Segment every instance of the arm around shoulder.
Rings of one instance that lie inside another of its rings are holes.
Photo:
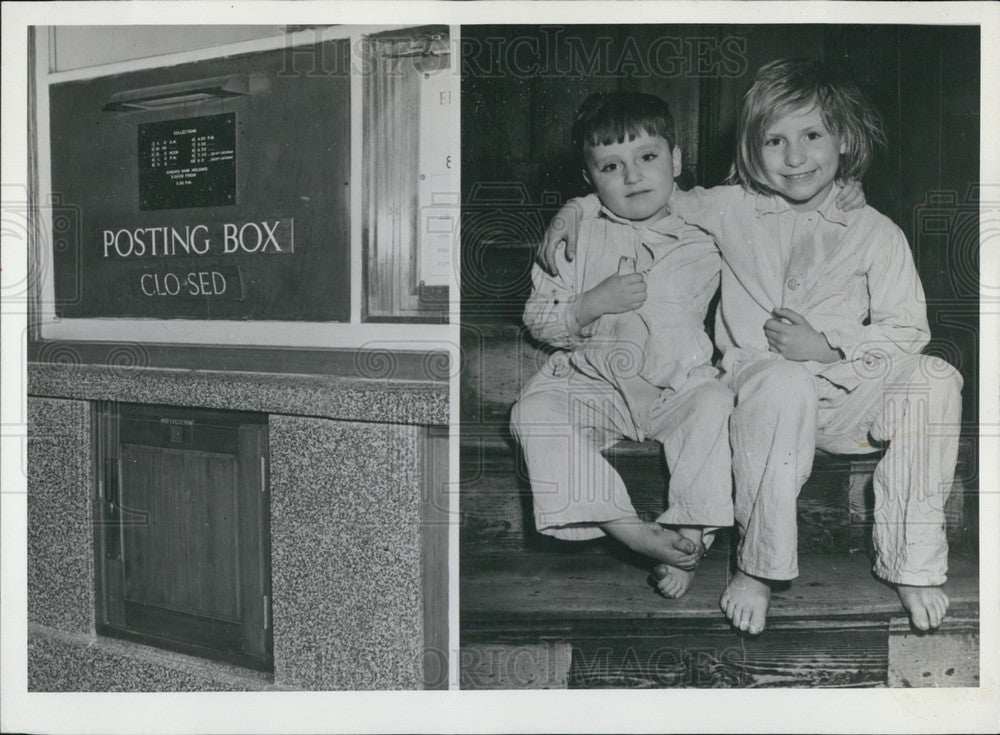
[[[689,224],[699,227],[713,234],[717,234],[722,225],[723,219],[736,213],[741,202],[751,197],[740,185],[721,185],[709,188],[697,186],[687,190],[675,189],[671,199],[671,205],[675,214]]]
[[[578,234],[582,220],[595,217],[600,213],[601,205],[599,198],[594,194],[573,198],[563,205],[549,223],[537,253],[537,260],[548,274],[558,275],[560,264],[557,257],[561,246],[565,244],[563,254],[568,262],[574,260],[576,254]]]

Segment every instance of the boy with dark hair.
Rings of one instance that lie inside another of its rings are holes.
[[[715,528],[733,524],[728,422],[735,396],[718,381],[711,363],[712,343],[702,328],[709,304],[720,283],[720,257],[713,239],[675,217],[669,204],[681,163],[669,108],[660,98],[638,93],[597,94],[585,101],[576,117],[572,140],[583,157],[585,178],[593,186],[602,206],[600,216],[582,222],[575,260],[559,262],[558,275],[552,277],[536,266],[524,320],[535,337],[559,349],[523,390],[512,412],[512,431],[522,445],[533,490],[536,526],[540,532],[564,539],[581,540],[608,535],[658,562],[659,591],[667,597],[681,597],[690,587],[695,567]],[[650,437],[661,441],[670,472],[669,509],[653,523],[641,522],[617,473],[600,452],[625,437],[638,440]]]

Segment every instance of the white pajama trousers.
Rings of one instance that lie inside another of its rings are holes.
[[[567,540],[584,540],[604,536],[601,523],[637,516],[620,476],[600,453],[623,438],[635,439],[639,435],[623,396],[605,380],[590,377],[573,368],[565,353],[556,353],[524,388],[512,411],[511,428],[522,448],[532,488],[536,528],[543,533]],[[677,394],[666,390],[650,408],[644,434],[661,442],[670,473],[669,509],[656,520],[667,525],[722,527],[732,525],[732,488],[728,423],[735,396],[715,378],[693,380]]]
[[[722,378],[738,397],[730,422],[735,490],[735,518],[741,534],[736,563],[747,574],[781,581],[798,577],[796,507],[798,493],[811,472],[815,447],[838,454],[875,452],[872,442],[888,442],[888,450],[874,471],[874,574],[891,583],[914,585],[941,585],[946,578],[948,552],[944,508],[952,487],[960,431],[962,378],[954,368],[938,358],[920,355],[905,355],[877,361],[850,393],[813,374],[802,364],[779,359],[742,362]]]

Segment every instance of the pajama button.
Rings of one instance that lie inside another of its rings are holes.
[[[787,286],[789,290],[795,290],[799,287],[800,283],[797,279],[792,278],[787,281]]]

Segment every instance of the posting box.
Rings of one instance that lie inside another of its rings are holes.
[[[80,213],[75,229],[53,253],[57,314],[63,318],[124,317],[342,322],[350,317],[350,53],[347,39],[228,57],[52,85],[50,92],[52,194]]]

